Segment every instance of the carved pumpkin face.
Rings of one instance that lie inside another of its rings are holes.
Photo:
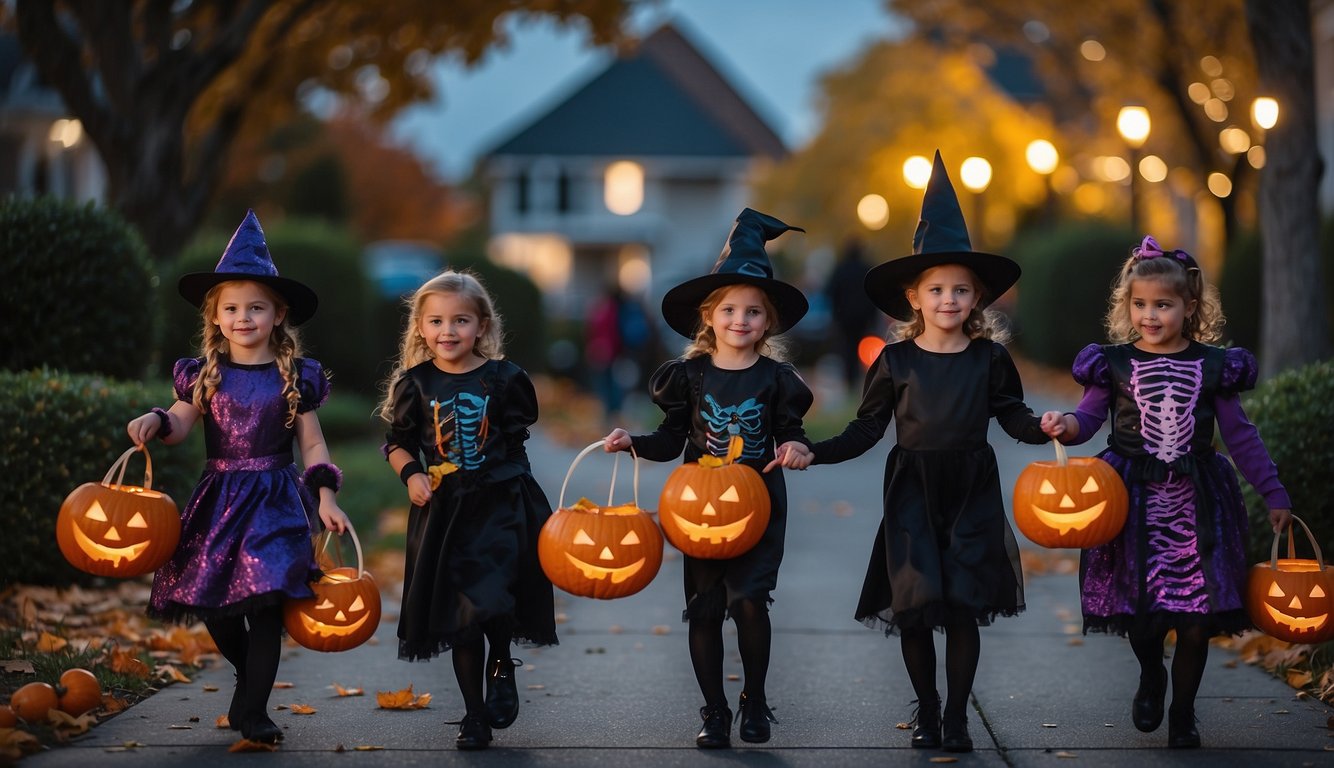
[[[750,549],[760,540],[769,523],[770,499],[762,478],[753,468],[740,464],[717,464],[717,459],[706,456],[700,462],[683,464],[670,474],[660,495],[659,511],[660,523],[668,540],[685,554],[704,559],[727,559],[739,556]]]
[[[1098,458],[1076,457],[1065,462],[1033,462],[1022,471],[1014,486],[1013,507],[1016,524],[1029,539],[1042,546],[1052,548],[1086,548],[1107,543],[1122,530],[1128,511],[1128,495],[1122,480],[1110,465]]]
[[[56,523],[57,542],[65,558],[78,569],[97,575],[126,578],[153,572],[174,553],[180,534],[180,518],[175,503],[162,492],[132,486],[85,483],[74,490],[63,502]]]
[[[318,651],[342,651],[356,647],[370,638],[378,627],[381,616],[380,592],[369,572],[362,571],[358,578],[358,569],[348,567],[328,570],[319,581],[311,585],[315,597],[288,601],[284,604],[284,625],[291,637],[304,647]]]
[[[651,582],[661,566],[663,545],[662,536],[652,518],[643,510],[631,504],[599,508],[584,498],[570,508],[557,510],[544,525],[539,535],[539,559],[544,571],[553,584],[572,594],[600,599],[613,599],[637,593]]]
[[[1334,623],[1331,619],[1331,612],[1334,607],[1331,597],[1334,592],[1334,571],[1321,570],[1317,561],[1306,559],[1278,559],[1276,570],[1267,562],[1253,566],[1248,574],[1247,607],[1251,618],[1258,628],[1271,636],[1291,642],[1304,644],[1324,642],[1334,637]]]

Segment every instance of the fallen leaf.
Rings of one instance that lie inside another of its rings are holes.
[[[136,654],[129,650],[117,649],[110,653],[110,665],[113,672],[124,674],[143,679],[151,677],[151,670]]]
[[[284,704],[278,704],[273,707],[273,711],[283,711],[288,709],[288,705]]]
[[[381,751],[386,748],[382,746],[366,745],[359,745],[352,748],[356,751]]]
[[[35,674],[35,669],[30,661],[22,660],[7,659],[5,660],[0,660],[0,672],[18,674]]]
[[[316,713],[317,711],[313,706],[302,704],[293,704],[290,706],[290,710],[293,714],[302,715],[311,715]]]
[[[1078,758],[1077,754],[1065,751],[1060,751],[1055,753],[1056,758],[1063,758],[1067,759]]]
[[[202,686],[202,690],[206,692],[215,692],[219,691],[219,687],[215,685],[210,684],[206,684]]]
[[[277,681],[271,686],[275,689],[287,689],[294,688],[294,684],[290,682]]]
[[[738,681],[741,679],[739,674],[734,673],[730,673],[725,677],[729,681]]]
[[[530,684],[526,686],[526,690],[544,690],[546,685],[542,684]]]
[[[910,723],[900,722],[895,724],[895,728],[901,730],[908,730],[913,727]]]
[[[172,724],[168,726],[169,730],[190,730],[194,727],[190,725]]]
[[[191,679],[181,672],[174,665],[168,664],[158,665],[157,677],[167,679],[180,683],[190,683]]]
[[[215,727],[219,729],[230,729],[230,725],[229,716],[226,714],[222,714],[217,717],[215,721]]]
[[[109,715],[118,713],[128,708],[130,704],[128,700],[120,698],[108,693],[104,693],[102,697],[102,710]]]
[[[947,756],[936,756],[929,759],[929,763],[953,763],[958,762],[958,758]]]
[[[257,742],[242,738],[235,743],[227,750],[231,753],[256,752],[273,752],[277,751],[277,744]]]
[[[42,749],[41,743],[35,736],[19,729],[7,728],[0,730],[0,760],[8,763],[17,762],[23,755],[37,752]]]
[[[652,627],[651,633],[655,635],[667,635],[672,631],[669,625],[656,625]]]
[[[1047,728],[1054,728],[1058,727],[1057,724],[1053,723],[1041,723],[1042,727]]]
[[[42,653],[57,653],[62,650],[69,644],[68,640],[45,631],[43,631],[35,646],[35,650]]]
[[[426,708],[431,699],[431,693],[414,694],[412,684],[405,689],[393,692],[385,691],[377,691],[376,695],[378,707],[386,709],[411,710]]]
[[[364,689],[359,687],[357,688],[345,688],[336,683],[332,683],[338,697],[360,696],[364,695]]]

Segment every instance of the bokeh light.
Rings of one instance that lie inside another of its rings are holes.
[[[862,197],[856,208],[858,218],[863,225],[872,230],[880,230],[886,225],[889,219],[889,207],[885,198],[879,194],[871,193]]]

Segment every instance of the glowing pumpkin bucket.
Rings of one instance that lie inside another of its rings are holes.
[[[175,551],[180,535],[180,516],[174,501],[164,493],[152,490],[152,471],[151,458],[146,447],[132,447],[124,452],[112,465],[100,483],[85,483],[70,493],[61,505],[56,522],[56,537],[60,550],[70,564],[83,571],[100,576],[127,578],[152,572],[168,560]],[[125,485],[123,481],[129,458],[141,449],[146,458],[143,486]]]
[[[771,503],[763,478],[752,467],[734,462],[742,447],[741,437],[732,437],[727,457],[703,456],[697,461],[682,464],[669,475],[660,496],[659,521],[667,540],[684,554],[703,559],[730,559],[744,554],[760,541],[769,524]]]
[[[1273,637],[1293,643],[1312,644],[1334,639],[1334,623],[1331,619],[1334,590],[1334,573],[1326,568],[1321,549],[1304,521],[1294,515],[1291,520],[1301,525],[1315,553],[1315,559],[1296,558],[1293,526],[1288,527],[1288,558],[1278,559],[1279,534],[1274,534],[1270,561],[1254,565],[1249,571],[1246,598],[1248,613],[1258,629]]]
[[[1013,509],[1016,525],[1033,542],[1046,548],[1087,548],[1108,543],[1122,531],[1128,514],[1128,494],[1123,482],[1113,467],[1097,457],[1068,457],[1064,445],[1053,440],[1057,456],[1056,462],[1033,462],[1022,471],[1016,481],[1013,493]]]
[[[660,570],[663,554],[663,539],[654,519],[638,505],[639,459],[633,458],[634,503],[617,505],[613,501],[619,453],[613,466],[607,505],[601,508],[583,497],[571,507],[565,507],[564,497],[575,467],[589,453],[602,448],[602,440],[584,448],[571,463],[562,486],[557,509],[544,525],[539,535],[538,555],[543,570],[554,585],[571,594],[601,599],[612,599],[635,594],[649,584]]]
[[[370,573],[364,570],[362,549],[354,529],[350,525],[347,529],[356,550],[357,567],[326,567],[330,564],[324,553],[333,534],[327,530],[316,535],[315,540],[323,539],[323,544],[317,547],[317,558],[324,573],[323,577],[310,585],[315,594],[310,598],[286,601],[283,611],[284,625],[290,636],[301,645],[312,650],[327,652],[345,651],[359,646],[372,636],[378,627],[381,616],[380,592]]]

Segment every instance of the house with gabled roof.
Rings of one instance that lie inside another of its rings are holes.
[[[651,306],[675,283],[710,270],[736,215],[750,203],[749,187],[787,152],[780,137],[680,29],[670,24],[659,28],[543,114],[512,133],[485,155],[482,168],[490,187],[491,259],[529,273],[543,289],[549,313],[556,317],[580,318],[586,306],[613,281]]]

